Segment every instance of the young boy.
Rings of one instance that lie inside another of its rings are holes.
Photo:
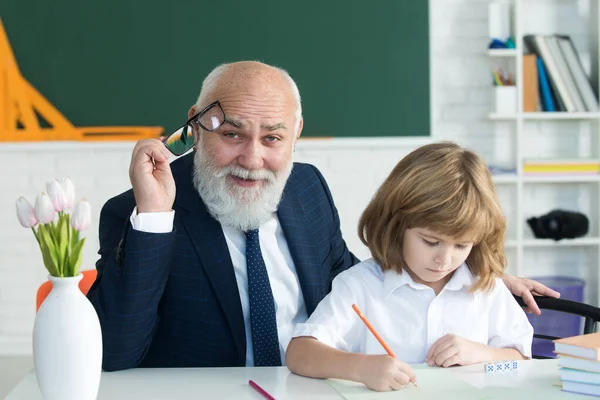
[[[369,388],[380,391],[399,389],[417,377],[408,363],[427,363],[444,367],[511,359],[530,358],[533,330],[524,313],[501,280],[506,262],[503,247],[506,224],[488,169],[479,156],[452,143],[435,143],[417,149],[400,161],[377,192],[360,219],[359,235],[374,257],[340,274],[333,282],[331,293],[322,301],[306,323],[297,325],[286,354],[286,362],[292,372],[309,377],[346,379],[362,382]],[[398,358],[390,357],[352,309],[353,303],[359,307]]]

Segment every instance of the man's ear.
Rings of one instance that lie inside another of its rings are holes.
[[[297,140],[300,136],[303,128],[303,118],[301,118],[299,122],[298,127],[296,134],[295,141],[294,139],[294,144],[295,144]]]
[[[194,103],[194,105],[192,105],[188,112],[188,119],[195,115],[198,111],[197,112],[197,107]]]

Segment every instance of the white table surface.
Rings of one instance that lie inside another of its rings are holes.
[[[277,399],[321,399],[326,400],[343,398],[324,380],[308,379],[290,373],[286,367],[246,368],[181,368],[159,369],[134,369],[116,372],[103,372],[97,400],[126,400],[137,399],[152,400],[233,399],[240,400],[245,399],[264,400],[264,398],[248,385],[250,378]],[[37,384],[34,371],[28,373],[5,400],[42,400]]]
[[[332,384],[349,399],[391,398],[406,399],[445,399],[444,391],[464,399],[484,399],[531,400],[540,398],[544,400],[565,399],[585,399],[590,397],[562,392],[557,384],[559,376],[557,360],[522,361],[519,372],[486,374],[481,365],[443,369],[415,366],[418,378],[420,374],[419,388],[410,387],[396,392],[382,394],[373,392],[358,384],[341,381],[331,381],[305,378],[291,374],[286,367],[268,368],[233,368],[135,369],[117,372],[103,372],[98,400],[142,399],[146,400],[231,399],[241,400],[246,399],[265,400],[247,384],[252,379],[277,399],[304,399],[315,400],[344,399],[342,395],[333,388]],[[42,400],[34,374],[31,370],[4,400]]]

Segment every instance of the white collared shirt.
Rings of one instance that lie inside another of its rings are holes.
[[[467,339],[498,348],[513,348],[530,358],[533,330],[525,314],[501,279],[496,279],[494,289],[490,292],[467,292],[475,280],[466,264],[461,265],[438,295],[428,286],[417,283],[405,272],[399,274],[393,271],[383,271],[373,259],[368,259],[341,273],[334,279],[331,293],[321,302],[306,323],[297,324],[292,337],[311,336],[332,347],[345,351],[372,354],[385,354],[385,351],[351,307],[355,303],[400,360],[411,363],[423,363],[431,345],[442,336],[452,333]]]
[[[290,341],[296,323],[307,321],[307,313],[294,262],[292,258],[281,225],[275,213],[271,218],[259,228],[259,240],[276,306],[276,316],[282,365],[285,365],[285,352]],[[245,255],[246,243],[245,235],[241,230],[227,226],[221,225],[229,251],[234,269],[243,312],[246,338],[246,366],[254,366],[247,277],[246,259]],[[133,228],[140,231],[156,233],[162,233],[171,232],[173,228],[174,211],[163,213],[147,213],[137,214],[137,208],[135,208],[130,218]]]

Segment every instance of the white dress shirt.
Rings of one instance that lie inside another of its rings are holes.
[[[334,279],[331,293],[321,302],[306,323],[296,325],[293,336],[311,336],[332,347],[345,351],[372,354],[386,354],[384,350],[352,308],[355,303],[400,360],[411,363],[423,363],[430,346],[444,335],[452,333],[473,341],[499,348],[513,348],[530,358],[533,330],[525,314],[501,279],[496,279],[495,286],[491,292],[467,292],[475,281],[466,264],[461,265],[438,295],[428,286],[417,283],[405,272],[399,274],[393,271],[383,272],[374,259],[369,259],[341,273]]]
[[[259,227],[259,240],[276,306],[276,316],[282,365],[285,365],[285,352],[290,341],[296,323],[307,321],[307,313],[295,266],[290,253],[282,228],[275,213],[272,218]],[[234,269],[243,312],[246,337],[246,366],[254,366],[247,277],[246,259],[245,255],[246,243],[244,232],[238,229],[222,225],[223,231],[229,251]],[[140,231],[155,233],[171,232],[173,228],[174,211],[163,213],[147,213],[137,214],[137,207],[130,217],[133,228]]]

